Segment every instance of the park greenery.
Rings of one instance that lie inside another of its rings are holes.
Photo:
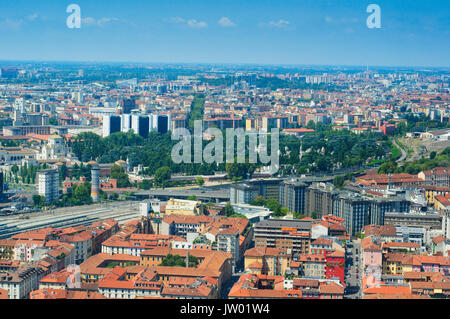
[[[438,154],[437,155],[435,151],[431,153],[429,158],[422,157],[421,159],[409,162],[404,162],[401,166],[393,160],[388,161],[382,164],[377,172],[380,174],[401,173],[416,174],[422,171],[428,170],[432,169],[436,167],[450,167],[450,147],[448,147]]]
[[[392,157],[396,159],[399,155],[400,150],[394,146],[388,137],[373,133],[355,134],[347,130],[333,130],[331,125],[311,122],[307,125],[316,131],[305,134],[301,140],[294,136],[280,134],[280,162],[282,174],[330,172],[345,169],[349,170],[382,163],[386,160],[388,153],[392,153]],[[225,159],[220,163],[183,163],[177,164],[172,161],[171,155],[172,149],[179,141],[171,139],[170,133],[162,134],[151,132],[147,138],[136,135],[131,131],[126,133],[122,132],[115,133],[105,138],[89,132],[79,134],[71,144],[74,153],[84,162],[94,160],[100,163],[114,163],[119,160],[127,160],[130,169],[142,164],[141,173],[148,176],[153,176],[159,168],[167,167],[172,174],[197,175],[212,175],[216,172],[227,172],[230,179],[237,181],[251,177],[257,168],[263,167],[262,163],[248,163],[248,155],[246,157],[246,163],[225,163]],[[90,181],[90,171],[80,165],[79,170],[75,168],[71,173],[71,177],[76,177],[84,174]],[[203,113],[197,105],[196,99],[203,99],[196,96],[193,103],[193,112],[189,120],[197,118]],[[168,186],[167,181],[162,180],[158,182],[154,181],[157,186]],[[268,141],[268,155],[271,151],[270,135]],[[249,145],[247,135],[246,154],[248,153]],[[211,141],[203,141],[204,148]],[[237,154],[237,143],[235,143],[235,154]],[[167,168],[163,176],[167,176]],[[129,184],[124,179],[123,184]],[[192,138],[192,150],[194,150]]]
[[[355,134],[347,130],[334,130],[328,125],[310,123],[308,126],[312,126],[315,131],[304,135],[300,142],[297,137],[289,136],[280,136],[280,164],[292,169],[284,171],[288,174],[294,170],[298,173],[330,172],[337,169],[345,169],[362,167],[370,164],[374,160],[382,160],[386,157],[386,153],[392,148],[391,142],[385,137],[378,134],[371,133],[361,134]],[[302,151],[302,155],[300,158],[300,147]]]
[[[111,170],[110,177],[117,180],[117,186],[120,188],[125,188],[130,187],[132,186],[126,173],[123,167],[118,165],[112,165]]]
[[[193,132],[194,130],[194,121],[203,119],[204,109],[205,98],[204,95],[195,95],[194,98],[193,103],[192,101],[190,112],[188,116],[188,126],[190,131]]]
[[[186,262],[185,257],[180,257],[182,256],[176,255],[168,254],[163,260],[160,265],[160,266],[181,267],[186,267]],[[199,259],[197,257],[189,255],[189,265],[187,265],[191,268],[195,268],[197,267],[199,263]]]

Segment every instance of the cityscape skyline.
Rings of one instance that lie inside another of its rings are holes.
[[[239,315],[274,317],[292,307],[310,305],[317,310],[316,301],[333,301],[333,307],[361,300],[429,300],[450,299],[450,22],[450,2],[439,0],[424,1],[412,0],[244,0],[211,1],[201,0],[115,0],[17,1],[0,3],[0,271],[0,303],[9,300],[133,300],[133,306],[144,301],[146,314],[159,309],[169,318],[185,315],[216,317]]]

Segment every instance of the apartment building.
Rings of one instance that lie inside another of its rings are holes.
[[[38,171],[37,175],[38,187],[38,194],[45,197],[45,202],[50,203],[58,199],[59,199],[59,173],[57,169],[47,169]]]
[[[293,253],[308,253],[309,251],[311,239],[311,232],[312,222],[307,220],[269,219],[260,222],[254,225],[254,237],[255,247],[267,247],[291,249]]]
[[[279,194],[279,202],[282,206],[287,208],[291,211],[297,212],[302,214],[306,214],[306,202],[305,200],[307,188],[306,184],[298,180],[286,180],[281,183],[279,189],[280,187]]]
[[[181,215],[202,215],[203,213],[203,207],[199,201],[195,201],[178,199],[171,198],[167,203],[165,209],[165,214],[168,215],[174,214]]]
[[[160,233],[163,235],[174,235],[186,238],[188,233],[203,233],[206,225],[210,223],[212,219],[210,217],[202,215],[196,216],[185,215],[171,214],[172,215],[165,216],[161,224],[161,229]]]
[[[38,282],[44,274],[44,270],[39,267],[28,266],[24,266],[14,271],[8,272],[4,272],[0,273],[0,289],[3,289],[9,292],[8,293],[9,299],[27,299],[30,292],[38,288]]]
[[[436,168],[429,170],[420,172],[417,176],[426,186],[447,187],[446,188],[450,187],[450,168],[446,167],[436,167]]]
[[[263,274],[271,276],[284,275],[290,264],[292,258],[292,254],[290,250],[278,248],[258,247],[253,248],[249,249],[245,252],[245,270],[250,272],[254,274]]]

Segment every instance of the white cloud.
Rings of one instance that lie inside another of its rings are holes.
[[[186,20],[186,19],[179,17],[173,17],[169,19],[164,20],[171,23],[178,24],[188,27],[193,28],[204,28],[208,26],[206,22],[200,21],[198,21],[195,19]]]
[[[0,21],[0,28],[3,29],[19,30],[24,23],[24,20],[22,19],[13,20],[11,19],[6,19],[2,21]]]
[[[206,22],[198,21],[194,19],[187,21],[187,26],[191,27],[192,28],[203,28],[207,27],[207,23]]]
[[[96,20],[94,18],[90,17],[85,17],[87,18],[82,18],[82,25],[93,26],[91,25],[96,25]]]
[[[338,19],[330,17],[331,16],[326,16],[324,19],[326,23],[346,24],[357,23],[358,21],[358,19],[356,18],[342,18]]]
[[[116,22],[120,20],[116,18],[102,18],[98,20],[97,23],[100,27],[102,27],[111,22]]]
[[[219,25],[223,27],[234,27],[237,25],[231,21],[228,17],[222,17],[218,22]]]
[[[171,18],[167,21],[174,23],[184,23],[187,21],[183,18],[179,17],[175,17]]]
[[[108,23],[112,22],[116,22],[120,21],[119,19],[115,18],[106,18],[106,17],[98,19],[98,20],[92,17],[87,17],[82,19],[82,26],[90,26],[105,27]]]
[[[27,15],[27,20],[32,21],[36,20],[39,16],[37,13],[33,13],[35,14],[32,14],[28,16]]]
[[[281,19],[277,21],[271,21],[267,23],[259,23],[258,26],[261,27],[266,27],[282,29],[286,29],[290,26],[290,22],[287,20]]]
[[[271,21],[270,20],[269,25],[277,28],[284,28],[290,25],[290,22],[286,20],[281,19],[278,21]]]

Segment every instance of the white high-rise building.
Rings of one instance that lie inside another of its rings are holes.
[[[84,95],[82,91],[75,91],[77,92],[72,92],[72,99],[76,101],[79,104],[84,104]]]
[[[104,115],[103,118],[103,137],[107,137],[114,133],[122,131],[122,127],[121,125],[122,119],[123,118],[117,115]]]
[[[121,117],[121,131],[127,133],[131,128],[132,130],[132,125],[131,116],[130,114],[122,114]]]
[[[150,114],[149,117],[149,130],[150,132],[154,132],[158,131],[158,116],[155,114]]]
[[[57,169],[47,169],[38,171],[38,193],[40,196],[44,196],[47,203],[53,202],[59,198],[59,173]]]
[[[15,101],[15,103],[14,108],[20,113],[26,113],[25,104],[25,100],[22,98],[17,98]]]

